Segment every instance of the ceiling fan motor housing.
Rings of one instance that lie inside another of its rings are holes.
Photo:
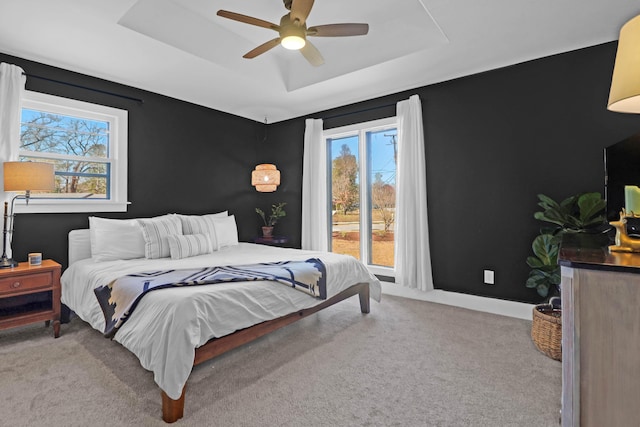
[[[292,21],[288,13],[281,18],[279,31],[283,46],[286,48],[295,50],[303,47],[306,42],[306,33],[307,29],[306,24],[299,25],[301,23]]]

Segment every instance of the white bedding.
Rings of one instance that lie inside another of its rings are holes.
[[[170,398],[178,399],[191,372],[196,348],[213,338],[223,336],[244,328],[322,303],[319,299],[279,283],[267,281],[253,281],[164,289],[146,294],[128,321],[119,329],[114,338],[138,357],[143,367],[153,372],[155,381]],[[231,265],[288,260],[305,260],[311,257],[321,258],[327,269],[327,299],[354,284],[365,282],[370,284],[370,296],[380,302],[381,292],[380,282],[354,257],[330,253],[281,248],[247,243],[242,243],[209,254],[178,260],[168,258],[123,260],[96,262],[89,258],[75,262],[62,274],[62,302],[93,327],[102,332],[104,328],[104,317],[92,290],[126,274],[157,269],[208,267],[218,265]]]

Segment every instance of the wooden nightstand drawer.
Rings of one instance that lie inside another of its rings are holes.
[[[52,274],[48,272],[41,273],[38,273],[20,276],[16,276],[7,278],[0,279],[0,294],[9,293],[15,294],[24,291],[30,291],[43,288],[49,290],[52,286]]]

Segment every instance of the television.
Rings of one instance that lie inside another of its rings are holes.
[[[634,185],[640,187],[640,133],[605,148],[604,151],[605,187],[606,215],[608,221],[618,220],[621,209],[625,206],[625,191],[624,189],[626,185]],[[627,229],[630,234],[636,234],[640,233],[640,218],[634,219],[628,221]]]

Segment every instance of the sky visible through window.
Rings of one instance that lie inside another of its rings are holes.
[[[395,187],[396,177],[396,170],[394,146],[397,142],[397,128],[379,131],[367,132],[372,147],[371,158],[371,179],[375,179],[376,174],[380,172],[382,181]],[[332,161],[340,156],[342,145],[347,145],[351,153],[356,157],[356,161],[360,164],[360,154],[358,148],[358,136],[354,135],[348,137],[332,139],[331,151]],[[359,184],[359,177],[357,181]]]
[[[89,156],[104,157],[108,156],[107,150],[86,149],[88,144],[94,146],[101,145],[108,150],[109,126],[108,122],[75,117],[23,108],[21,119],[21,148],[25,150],[56,153],[79,156]],[[74,145],[70,140],[78,141]],[[83,150],[78,149],[83,146]]]

